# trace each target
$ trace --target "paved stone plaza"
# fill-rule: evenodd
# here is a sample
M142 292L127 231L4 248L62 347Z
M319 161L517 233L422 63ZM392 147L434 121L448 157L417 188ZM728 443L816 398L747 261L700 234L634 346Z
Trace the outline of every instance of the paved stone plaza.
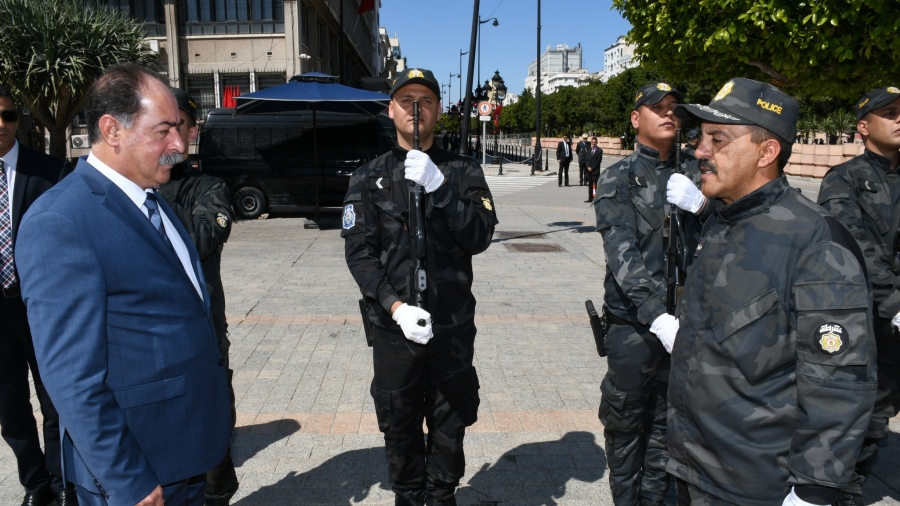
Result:
M584 187L557 188L555 175L528 177L528 169L510 165L504 177L490 177L500 221L491 248L474 259L478 334L474 359L481 383L479 420L466 435L467 472L459 496L461 504L548 505L611 505L602 430L596 415L606 363L596 353L584 309L585 299L602 300L604 256ZM238 417L233 449L241 485L234 505L393 505L381 435L377 429L373 402L368 392L372 371L370 348L366 346L356 302L360 294L343 260L343 242L337 229L305 229L301 214L278 210L264 220L237 222L223 256L223 275L227 296ZM891 437L867 490L869 504L900 505L900 421L893 421ZM21 495L14 460L6 444L0 444L0 505L17 505ZM577 180L577 165L570 173L570 181ZM486 170L496 175L496 165Z

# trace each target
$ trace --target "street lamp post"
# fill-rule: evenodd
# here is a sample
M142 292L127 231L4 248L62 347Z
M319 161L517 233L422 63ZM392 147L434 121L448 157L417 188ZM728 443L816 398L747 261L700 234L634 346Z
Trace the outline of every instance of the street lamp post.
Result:
M461 82L461 60L463 55L467 55L468 53L469 52L464 52L460 49L459 62L459 74L458 72L457 76L459 79L459 102L462 102L462 97L461 92L463 88Z
M461 139L459 155L468 156L468 146L469 118L471 114L472 105L471 96L472 83L474 70L474 52L476 48L477 37L479 26L479 17L480 0L474 0L471 36L470 38L469 55L467 67L467 83L465 87L467 93L463 103L463 115L464 121L462 122L460 135Z
M507 93L507 88L502 78L497 70L491 80L491 86L494 90L493 97L495 108L501 105ZM498 156L499 144L499 137L498 133L495 133L494 146L494 156ZM499 166L499 175L503 175L502 168L502 157L500 157ZM497 127L499 130L499 116L498 119L498 123Z
M481 43L481 25L488 22L493 21L492 26L499 26L498 18L490 18L482 21L479 15L478 36L478 68L477 81L480 82L480 65Z
M536 139L534 155L532 166L531 175L534 175L535 170L540 170L540 162L539 157L541 150L541 116L540 107L541 85L541 44L540 40L541 30L541 1L537 0L537 55L536 78L536 90L535 94L536 106L536 126L535 124Z
M448 88L448 93L447 97L448 103L448 108L452 102L452 77L458 77L458 75L451 72L449 75Z

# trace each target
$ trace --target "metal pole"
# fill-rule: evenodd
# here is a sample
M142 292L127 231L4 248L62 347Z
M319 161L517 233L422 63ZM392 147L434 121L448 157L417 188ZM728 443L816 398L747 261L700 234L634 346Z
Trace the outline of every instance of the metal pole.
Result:
M536 135L535 151L534 162L532 166L532 176L535 170L540 170L539 159L541 144L540 138L541 124L540 99L541 91L541 1L537 0L537 55L536 78L536 91L535 95L536 103L536 123L535 127Z
M487 122L483 121L481 121L482 125L483 125L482 140L483 138L482 147L483 160L482 165L486 165L486 144L487 146L486 137L486 126Z
M480 0L474 0L472 29L470 41L470 45L468 65L467 82L466 88L467 92L464 102L462 114L463 119L460 137L461 137L460 150L459 154L468 156L469 130L472 105L471 100L472 81L474 77L475 53L479 23L479 14Z
M462 52L462 50L460 50L459 63L459 72L457 76L459 79L459 100L457 101L461 102L462 100L461 89L462 91L461 76L461 60L462 56L468 54L468 52Z

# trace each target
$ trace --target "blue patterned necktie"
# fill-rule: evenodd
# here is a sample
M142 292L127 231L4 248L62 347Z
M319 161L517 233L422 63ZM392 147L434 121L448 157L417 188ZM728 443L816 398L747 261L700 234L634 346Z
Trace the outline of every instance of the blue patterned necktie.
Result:
M16 277L13 254L11 212L11 208L10 195L5 162L0 159L0 286L5 289L13 286L16 282Z
M148 210L148 217L151 223L160 234L166 243L171 247L171 243L168 237L164 226L159 208L156 194L152 192L146 192L146 199L144 205Z

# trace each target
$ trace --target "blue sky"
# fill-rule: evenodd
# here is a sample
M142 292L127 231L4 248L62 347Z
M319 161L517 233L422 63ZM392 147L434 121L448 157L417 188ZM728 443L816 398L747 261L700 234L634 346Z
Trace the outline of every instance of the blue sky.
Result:
M450 73L456 74L459 69L459 52L469 49L474 2L470 0L443 2L432 0L381 0L380 23L392 37L396 34L399 38L402 52L409 66L431 69L441 83L447 83ZM499 70L510 92L518 94L523 90L529 64L537 57L536 35L537 0L480 0L481 19L498 17L499 27L486 22L481 28L481 82L491 77L495 70ZM576 2L542 0L541 53L548 45L567 44L572 48L580 43L583 48L584 66L591 72L597 72L603 68L603 50L613 44L619 35L626 35L631 25L611 8L611 0ZM454 103L459 97L459 78L453 77L452 96ZM467 55L462 57L463 77L462 81L465 86ZM478 73L476 48L475 80ZM473 79L473 88L478 85Z

